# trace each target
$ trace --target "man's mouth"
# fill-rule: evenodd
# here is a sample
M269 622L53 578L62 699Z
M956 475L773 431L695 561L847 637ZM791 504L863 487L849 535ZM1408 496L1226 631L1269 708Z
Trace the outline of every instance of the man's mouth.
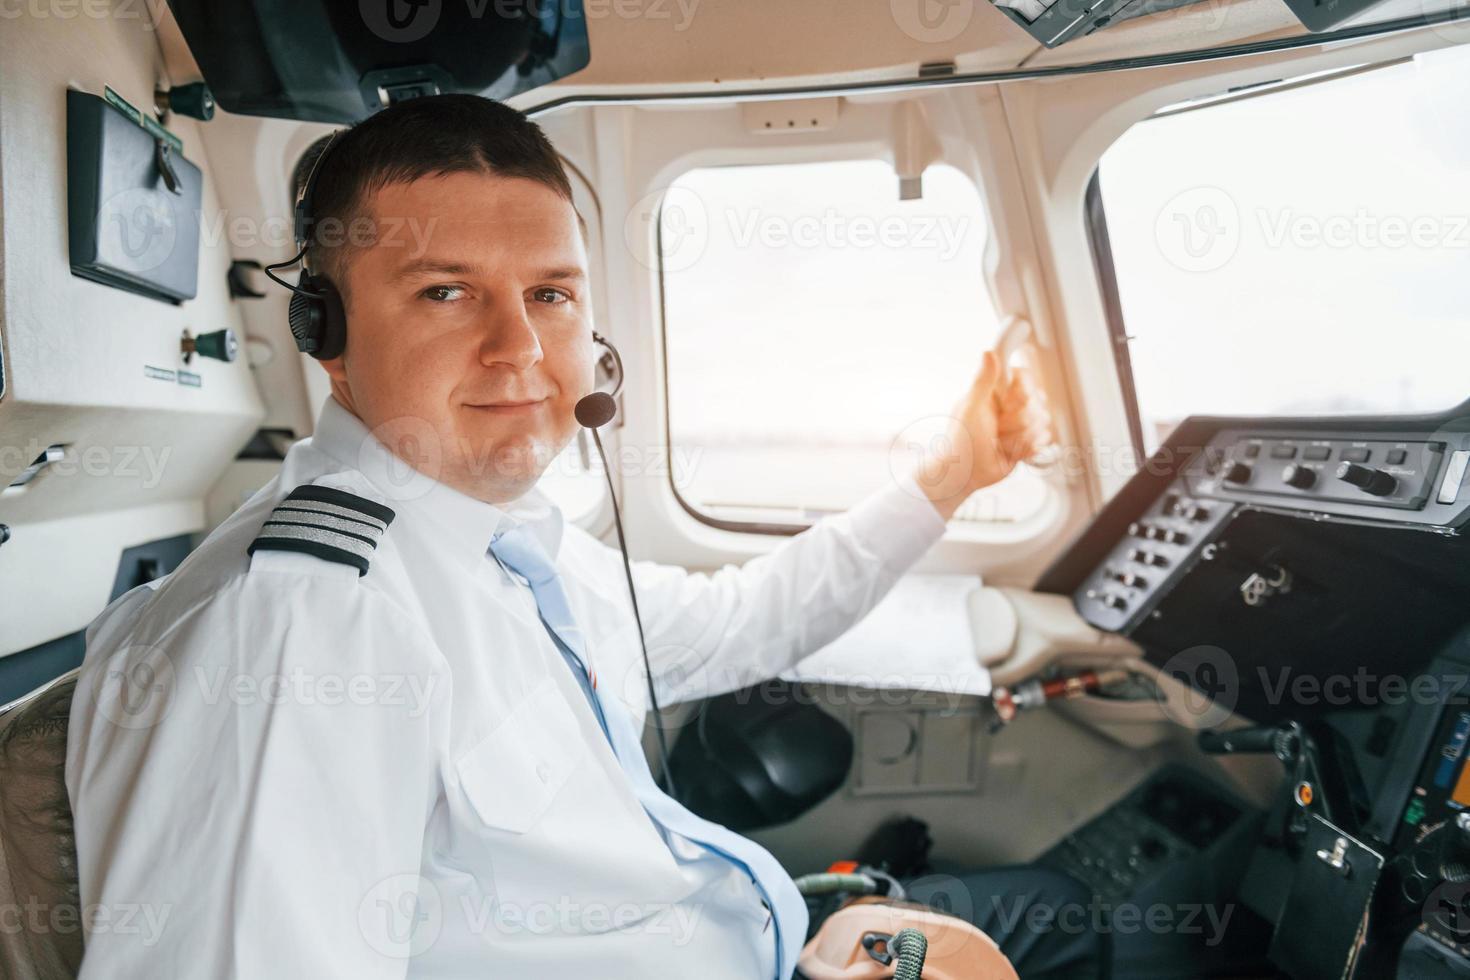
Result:
M549 399L542 398L531 400L508 400L477 404L468 404L467 407L478 410L499 414L512 414L529 413L548 403Z

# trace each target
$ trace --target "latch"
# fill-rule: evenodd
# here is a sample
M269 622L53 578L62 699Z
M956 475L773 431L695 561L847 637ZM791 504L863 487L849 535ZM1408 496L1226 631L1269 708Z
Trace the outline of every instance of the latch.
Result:
M1351 876L1351 864L1345 859L1350 842L1344 837L1338 837L1335 842L1330 852L1325 849L1319 849L1316 853L1316 857L1337 873L1345 877Z
M183 195L182 182L171 160L172 147L162 139L155 137L155 163L167 189L175 195Z

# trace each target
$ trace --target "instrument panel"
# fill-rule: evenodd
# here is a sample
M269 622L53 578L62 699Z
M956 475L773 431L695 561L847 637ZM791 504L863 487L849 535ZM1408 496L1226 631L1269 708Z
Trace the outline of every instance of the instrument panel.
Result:
M1157 612L1161 599L1180 584L1201 561L1212 560L1230 523L1245 511L1275 512L1323 523L1368 523L1453 534L1470 512L1470 491L1464 487L1470 471L1470 435L1439 421L1432 429L1334 429L1330 419L1314 424L1276 426L1263 421L1214 420L1220 423L1193 450L1173 439L1149 463L1159 490L1128 511L1112 506L1083 539L1044 576L1038 591L1070 591L1076 607L1087 622L1106 631L1131 634ZM1267 576L1253 586L1266 592L1285 584ZM1114 504L1128 505L1132 483ZM1112 542L1099 542L1097 534L1111 531ZM1168 479L1157 479L1161 467Z
M1328 514L1381 518L1384 510L1406 511L1392 519L1442 524L1456 517L1470 454L1470 449L1448 450L1447 440L1408 433L1331 435L1306 432L1265 433L1231 429L1218 433L1202 461L1186 470L1185 479L1201 493L1215 495L1227 500L1256 501L1270 505L1319 508Z
M1371 936L1359 951L1370 961L1358 975L1460 976L1470 972L1470 905L1458 904L1470 890L1470 619L1463 597L1470 592L1470 488L1470 409L1470 402L1449 414L1411 418L1298 419L1194 418L1186 420L1038 581L1037 591L1070 596L1083 618L1097 628L1130 636L1150 663L1241 719L1299 726L1322 750L1313 794L1332 801L1338 844L1360 831L1382 845L1384 879L1372 897ZM1312 896L1289 928L1275 897L1259 907L1277 918L1276 938L1287 953L1325 942L1317 925L1336 915L1356 924L1364 913L1362 889L1329 873L1335 853L1304 837L1299 851L1262 840L1264 894ZM1321 921L1300 917L1319 907L1328 913ZM1413 679L1417 695L1396 693Z

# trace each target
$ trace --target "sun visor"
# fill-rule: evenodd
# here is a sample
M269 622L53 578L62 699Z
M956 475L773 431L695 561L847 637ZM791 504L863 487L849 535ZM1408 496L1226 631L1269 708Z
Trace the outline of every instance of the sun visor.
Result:
M418 96L450 92L475 93L502 100L584 69L590 57L582 0L504 2L448 0L169 0L169 6L218 104L233 113L335 123L353 123L394 102Z

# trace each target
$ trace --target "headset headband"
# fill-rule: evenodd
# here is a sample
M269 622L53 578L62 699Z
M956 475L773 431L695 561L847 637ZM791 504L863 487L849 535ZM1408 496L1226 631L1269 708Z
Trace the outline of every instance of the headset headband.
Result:
M293 211L295 241L303 257L309 245L312 232L310 225L315 221L313 207L316 184L323 167L324 162L338 139L347 131L338 129L332 133L314 161L306 179L298 191Z

